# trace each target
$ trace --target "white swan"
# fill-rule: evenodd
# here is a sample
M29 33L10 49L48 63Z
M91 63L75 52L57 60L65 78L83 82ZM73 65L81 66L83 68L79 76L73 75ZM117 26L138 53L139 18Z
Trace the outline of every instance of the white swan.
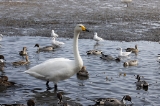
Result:
M51 32L51 37L58 37L58 34L55 33L53 29Z
M102 38L97 36L97 32L95 32L94 35L93 39L96 41L97 41L98 44L98 41L103 41L103 39Z
M47 81L46 84L49 89L49 81L53 81L54 83L55 91L57 88L57 83L62 80L68 79L69 78L75 74L81 69L83 65L83 61L79 53L78 46L78 41L79 35L81 31L88 31L82 24L78 24L75 28L74 31L73 44L74 60L72 60L64 58L58 58L50 59L40 64L35 66L30 69L25 71L25 73L27 73L36 78Z
M118 48L116 49L120 51L119 52L118 56L120 57L124 57L129 55L130 54L132 53L130 52L122 52L122 48Z
M63 42L57 41L56 42L55 37L53 37L52 40L52 44L56 46L60 46L64 44Z

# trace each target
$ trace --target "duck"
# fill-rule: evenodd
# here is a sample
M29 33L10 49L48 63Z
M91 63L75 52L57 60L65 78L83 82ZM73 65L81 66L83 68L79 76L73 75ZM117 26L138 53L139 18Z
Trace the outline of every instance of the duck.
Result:
M120 51L119 52L118 57L125 57L131 54L133 52L122 52L122 48L118 48L116 49Z
M0 55L0 66L5 66L4 60L5 61L6 61L3 55Z
M62 93L58 92L60 93L57 93L57 97L59 100L58 104L59 103L62 103L62 99L63 97Z
M135 66L139 63L138 62L137 60L131 60L127 62L124 62L123 66L125 67L128 66Z
M9 81L8 82L8 77L6 76L1 76L0 81L0 86L9 87L10 86L12 86L16 83Z
M35 47L38 47L37 51L39 52L44 51L50 51L54 50L54 47L52 46L48 46L40 48L39 44L35 44L34 48Z
M28 101L27 99L27 106L35 106L35 103L33 99L29 99Z
M132 53L136 53L139 52L138 47L137 49L137 45L135 45L135 48L128 48L127 47L126 52L131 52L132 50Z
M132 104L131 99L131 97L129 95L125 95L122 99L123 100L119 100L115 98L101 98L97 100L96 101L96 105L100 105L111 106L118 106L125 105L126 104L125 100L127 100L131 102Z
M115 58L110 55L105 55L102 53L101 52L102 56L100 58L104 60L110 61L115 60L116 62L120 62L120 58L118 57Z
M3 55L0 55L0 71L3 71L4 69L5 66L6 68L5 63L4 61L6 61Z
M79 53L78 44L78 40L80 33L80 32L85 31L89 32L85 27L85 26L81 24L77 24L74 30L73 45L73 52L74 60L72 60L65 58L55 58L47 60L25 71L25 73L26 73L38 79L40 79L46 81L46 85L48 90L52 88L49 87L49 81L50 81L54 82L54 86L55 92L57 89L57 84L58 82L69 78L78 72L83 66L83 61Z
M23 50L19 52L19 55L22 56L27 55L27 47L23 47Z
M140 76L137 75L137 80L139 81L136 82L136 86L143 87L148 87L150 85L145 81L144 80L142 81L140 80Z
M88 77L89 75L88 71L87 71L85 66L83 66L81 70L77 73L77 75L85 77Z
M130 2L132 2L132 0L121 0L122 3L126 3L127 7L128 7Z
M56 41L54 36L52 39L52 45L56 46L60 47L58 46L64 45L64 43L59 41Z
M27 60L25 61L21 61L13 62L12 64L15 66L19 66L28 64L30 62L28 58L28 55L26 55L25 59Z
M55 33L53 29L51 32L51 37L58 37L58 34Z
M102 53L102 51L100 50L90 50L86 52L87 54L88 55L93 54L94 55L98 55Z
M99 37L97 34L97 32L94 32L94 35L93 40L97 41L98 44L99 41L103 41L103 38Z

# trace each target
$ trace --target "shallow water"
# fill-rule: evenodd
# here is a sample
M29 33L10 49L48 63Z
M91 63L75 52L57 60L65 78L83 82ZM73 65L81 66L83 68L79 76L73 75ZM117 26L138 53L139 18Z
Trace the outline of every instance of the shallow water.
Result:
M79 50L85 65L89 73L89 79L78 79L76 75L72 76L71 78L64 81L58 83L58 92L62 92L64 96L63 101L67 101L71 105L75 106L80 105L86 106L95 104L94 100L101 97L114 97L120 99L125 95L128 94L132 97L132 101L134 104L134 106L159 106L160 95L159 90L160 82L159 73L160 67L157 61L157 54L159 54L159 43L155 42L142 41L132 42L124 42L110 41L106 40L95 46L96 42L91 39L79 39ZM9 81L13 81L17 84L15 86L7 88L0 88L0 103L4 104L5 103L13 104L14 103L22 104L26 104L26 100L31 99L35 100L37 106L52 106L57 104L58 100L55 93L53 89L46 92L46 87L45 82L34 78L23 72L24 71L48 59L58 57L63 57L73 59L72 44L72 39L67 38L58 38L59 41L62 41L66 44L59 48L58 48L51 52L42 52L38 54L36 52L37 48L34 48L35 43L38 43L42 46L51 45L50 37L39 37L23 36L25 37L15 36L10 37L5 35L3 39L0 43L2 47L0 49L0 54L4 55L6 59L6 67L3 72L0 72L1 75L6 75L9 77ZM128 47L134 47L135 44L137 44L140 51L137 56L135 54L131 54L129 57L125 58L119 63L112 61L108 62L108 61L101 60L99 55L91 55L87 56L86 51L94 49L102 50L104 54L110 54L113 56L117 56L118 52L115 48L121 47L124 49ZM22 48L25 45L28 49L30 64L25 66L15 67L11 66L11 62L24 59L18 53ZM142 89L138 90L135 84L136 80L134 75L138 74L145 77L144 78L150 85L147 91ZM132 60L135 59L139 62L137 66L123 67L123 62L128 60ZM53 87L54 86L52 82L49 82L50 86Z

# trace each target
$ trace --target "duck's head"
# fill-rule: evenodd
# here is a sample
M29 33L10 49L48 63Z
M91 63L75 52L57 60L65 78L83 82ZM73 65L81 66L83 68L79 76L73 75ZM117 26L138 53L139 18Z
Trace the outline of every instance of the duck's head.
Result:
M3 55L0 55L0 59L5 60L5 59Z
M118 47L120 48L115 49L118 50L122 50L122 48Z
M82 71L86 71L86 67L84 65L81 70Z
M27 47L23 47L23 50L27 50Z
M126 95L122 98L125 100L127 100L131 102L132 104L131 99L132 98L128 95Z
M34 100L30 99L27 101L27 106L35 106L35 104Z
M89 30L87 30L85 26L81 24L77 24L76 28L75 26L75 31L80 32L85 31L89 32Z
M137 44L135 45L135 49L138 49Z
M34 48L35 47L39 47L39 44L35 44Z
M123 66L125 67L129 65L128 62L124 62Z
M4 81L8 81L8 77L6 76L1 76L2 80Z

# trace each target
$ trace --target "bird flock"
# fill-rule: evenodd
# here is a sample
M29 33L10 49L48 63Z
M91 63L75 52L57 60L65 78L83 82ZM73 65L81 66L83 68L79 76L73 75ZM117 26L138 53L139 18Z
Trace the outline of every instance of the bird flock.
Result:
M73 60L61 57L62 58L57 58L49 59L37 65L32 67L24 72L29 75L38 79L46 81L47 90L49 90L53 88L49 86L49 82L53 82L54 84L54 90L57 91L58 87L57 82L65 80L76 74L79 76L85 77L89 77L89 74L87 70L86 71L86 66L84 66L83 61L79 53L78 46L78 39L80 35L81 32L84 31L89 32L89 31L85 26L81 24L77 24L74 30L73 43L73 54L74 58ZM88 55L101 55L100 59L108 61L113 61L120 62L122 57L128 57L131 53L135 53L137 55L139 51L137 45L135 45L135 48L128 48L124 49L127 51L123 52L121 47L117 48L119 52L116 57L112 57L114 56L104 54L103 51L99 50L92 50L86 51L87 56ZM122 99L123 100L119 100L115 98L100 98L96 100L94 100L97 106L98 105L112 106L119 105L124 105L126 104L125 100L129 100L132 104L131 98L129 95L125 95ZM35 47L37 47L37 53L48 51L53 51L56 47L60 47L66 43L64 43L56 40L59 36L52 30L51 32L52 46L40 47L40 45L35 43ZM27 51L27 47L23 47L21 52L19 50L19 55L25 57L25 61L18 61L12 62L12 65L16 67L29 64L30 63L29 58ZM137 82L135 82L135 85L140 88L142 87L148 89L149 84L144 80L140 80L144 76L136 75ZM10 81L8 81L8 77L6 76L0 76L0 86L4 86L7 87L15 85L15 83ZM124 67L131 66L137 66L138 64L138 60L132 60L124 62ZM63 99L63 95L62 94L57 92L57 97L59 100L58 104L60 104L63 106L69 106L68 104L63 102L62 99ZM96 31L92 39L96 41L96 44L98 44L102 41L104 41L104 39L98 36ZM0 55L0 64L1 70L3 70L5 66L5 57L2 55ZM27 105L30 106L29 103L28 101ZM33 100L28 100L31 101L33 104ZM3 35L0 36L3 37Z

